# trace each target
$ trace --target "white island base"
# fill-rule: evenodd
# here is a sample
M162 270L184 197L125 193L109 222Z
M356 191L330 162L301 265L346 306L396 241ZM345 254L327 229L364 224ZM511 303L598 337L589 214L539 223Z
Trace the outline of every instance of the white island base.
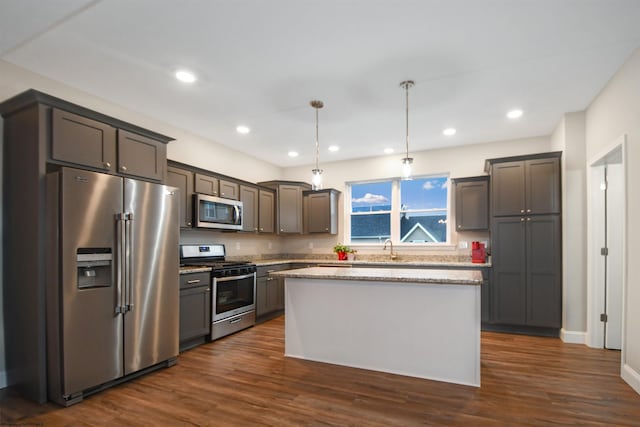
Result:
M480 285L454 284L410 283L394 281L341 280L334 278L294 278L285 275L285 356L473 386L480 386Z

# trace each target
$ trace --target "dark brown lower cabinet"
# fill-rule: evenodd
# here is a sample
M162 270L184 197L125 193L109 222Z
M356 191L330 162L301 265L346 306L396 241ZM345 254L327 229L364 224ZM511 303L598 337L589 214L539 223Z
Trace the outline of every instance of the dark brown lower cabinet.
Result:
M180 325L179 329L180 343L180 351L182 351L206 341L210 333L211 319L211 290L209 285L180 290Z
M270 314L280 312L284 309L284 279L270 276L270 272L285 270L290 268L290 264L277 265L258 267L256 282L256 317L261 317Z
M535 215L537 216L494 217L492 227L492 259L493 271L491 284L492 288L491 321L496 324L552 328L560 328L562 324L561 253L560 215Z

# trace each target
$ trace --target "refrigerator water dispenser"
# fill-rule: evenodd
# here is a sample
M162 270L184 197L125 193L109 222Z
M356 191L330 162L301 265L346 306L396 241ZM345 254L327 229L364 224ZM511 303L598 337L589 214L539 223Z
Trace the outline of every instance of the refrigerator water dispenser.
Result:
M77 252L77 285L79 289L87 289L99 287L109 287L112 283L112 265L113 257L110 248L80 248Z

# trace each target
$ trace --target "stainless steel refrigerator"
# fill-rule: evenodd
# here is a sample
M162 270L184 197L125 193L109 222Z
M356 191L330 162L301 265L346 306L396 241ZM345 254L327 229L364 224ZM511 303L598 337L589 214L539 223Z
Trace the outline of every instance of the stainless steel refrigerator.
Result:
M68 168L47 175L47 208L50 221L48 229L50 247L47 270L47 303L48 391L49 399L64 405L74 404L90 393L151 369L175 363L179 342L179 196L175 188L132 179Z

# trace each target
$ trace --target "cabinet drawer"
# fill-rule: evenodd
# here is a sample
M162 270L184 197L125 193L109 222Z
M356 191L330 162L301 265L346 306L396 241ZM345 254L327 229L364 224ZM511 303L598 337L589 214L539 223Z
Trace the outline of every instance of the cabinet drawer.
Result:
M184 274L180 275L180 289L184 289L201 286L210 286L210 272L200 272L198 273L194 273Z

